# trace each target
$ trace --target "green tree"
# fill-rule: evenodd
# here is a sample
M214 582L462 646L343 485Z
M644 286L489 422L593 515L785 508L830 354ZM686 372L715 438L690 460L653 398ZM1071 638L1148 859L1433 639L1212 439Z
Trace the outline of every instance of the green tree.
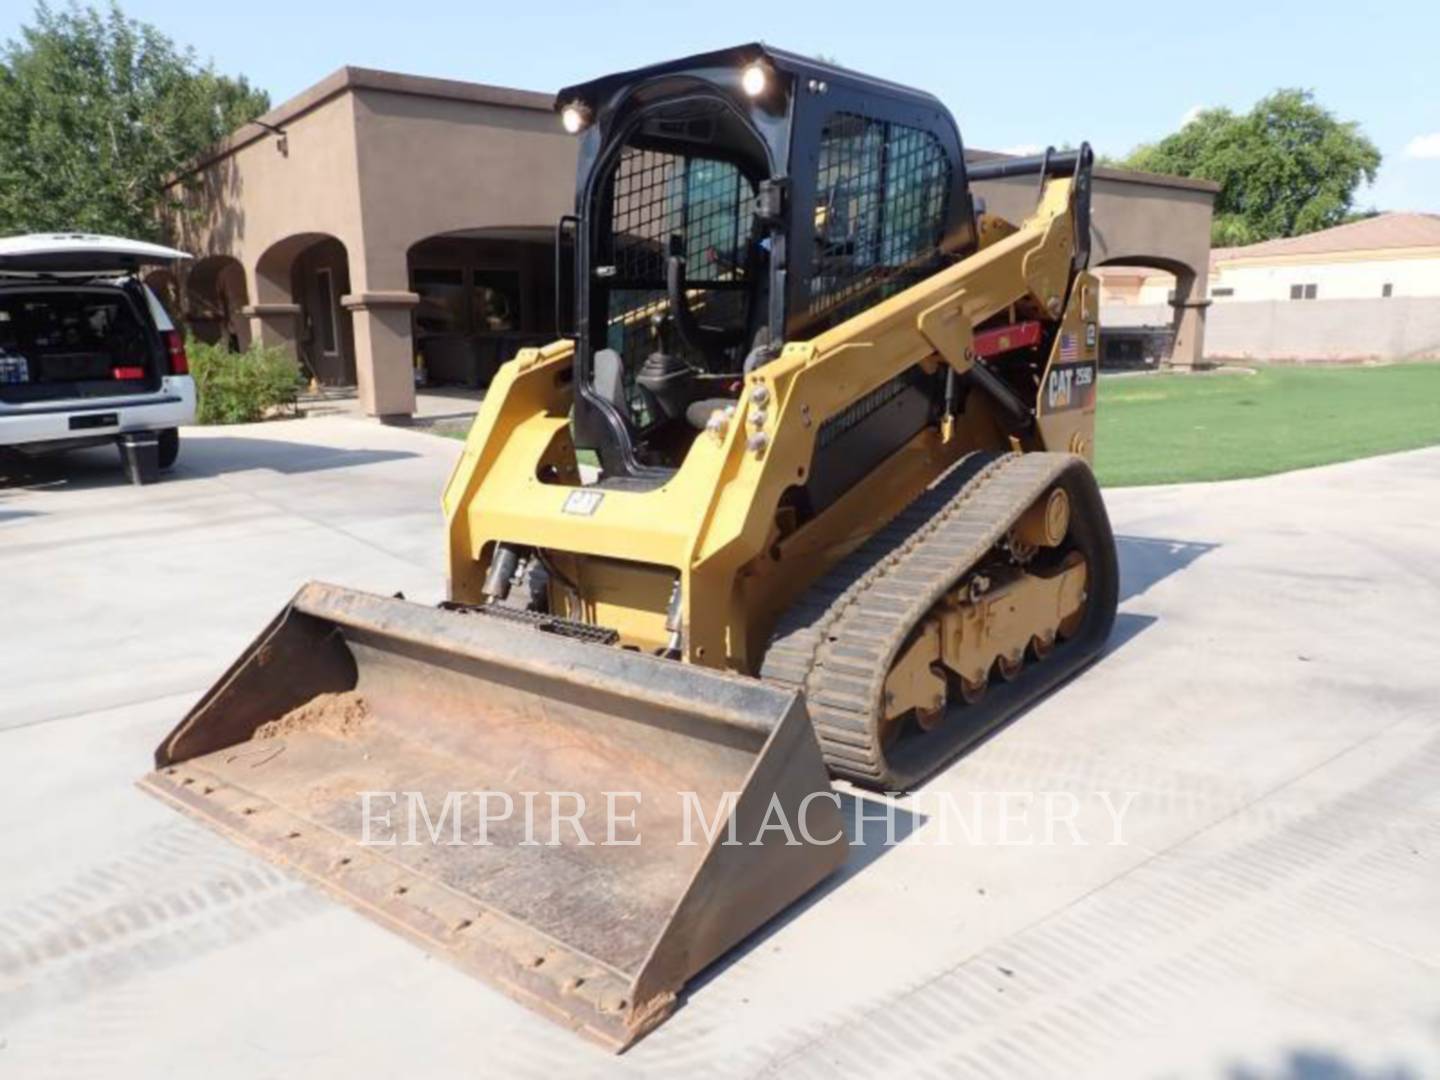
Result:
M1341 224L1352 214L1354 195L1363 182L1373 181L1382 156L1356 123L1340 121L1303 89L1281 89L1258 102L1248 113L1239 116L1224 108L1205 110L1159 143L1139 146L1120 164L1139 170L1212 180L1222 185L1216 203L1212 239L1216 245L1249 244L1273 238L1293 236Z
M41 0L32 22L0 50L0 234L73 228L158 240L163 180L228 133L269 109L268 95L240 78L229 78L197 60L193 50L180 48L153 26L127 18L114 3L105 11L75 5L56 11Z

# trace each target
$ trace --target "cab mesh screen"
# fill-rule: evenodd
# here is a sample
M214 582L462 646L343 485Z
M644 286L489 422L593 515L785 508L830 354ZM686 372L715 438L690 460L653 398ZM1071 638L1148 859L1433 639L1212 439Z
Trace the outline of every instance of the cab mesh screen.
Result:
M932 269L943 237L951 178L950 162L942 144L930 132L849 113L834 113L828 118L821 135L816 192L816 260L810 280L810 313L827 315L831 325L917 281Z
M743 276L754 188L738 167L728 162L650 149L624 148L612 178L609 246L606 275L608 325L605 345L619 353L623 361L625 391L633 422L643 428L652 418L633 377L647 355L657 347L655 326L669 311L665 272L673 238L685 258L691 308L708 326L744 327L748 283ZM671 341L669 347L679 352L678 343Z
M730 163L651 150L625 148L614 175L611 218L612 260L620 287L664 287L670 238L678 237L687 260L687 275L691 281L721 280L742 256L753 189L740 170Z

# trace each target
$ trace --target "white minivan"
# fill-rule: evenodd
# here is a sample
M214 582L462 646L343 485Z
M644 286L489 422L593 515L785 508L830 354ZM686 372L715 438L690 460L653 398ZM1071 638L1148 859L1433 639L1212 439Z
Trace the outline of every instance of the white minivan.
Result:
M82 233L52 233L0 238L0 449L34 454L114 442L132 478L141 483L154 468L166 468L174 462L179 450L179 427L195 420L196 398L181 335L153 293L138 277L140 267L190 258L183 252L146 242Z

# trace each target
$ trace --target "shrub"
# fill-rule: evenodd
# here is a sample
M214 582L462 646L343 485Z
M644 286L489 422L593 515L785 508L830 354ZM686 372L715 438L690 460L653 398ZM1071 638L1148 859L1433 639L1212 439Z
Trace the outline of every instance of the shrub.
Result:
M187 354L197 393L197 422L201 424L227 424L259 421L276 409L294 408L299 390L303 384L299 365L283 347L255 345L245 352L232 353L222 345L205 344L192 338L187 341Z

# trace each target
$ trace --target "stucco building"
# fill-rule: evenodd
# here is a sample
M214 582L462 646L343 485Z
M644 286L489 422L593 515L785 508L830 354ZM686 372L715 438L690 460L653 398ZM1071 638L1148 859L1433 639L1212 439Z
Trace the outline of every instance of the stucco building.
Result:
M435 379L477 385L521 346L546 340L554 333L554 231L559 218L573 209L576 143L562 128L549 94L346 67L243 128L167 185L168 227L176 244L197 256L179 281L155 277L193 333L242 347L256 340L293 349L308 374L322 384L355 385L367 414L401 419L413 412L416 361ZM1095 170L1092 262L1165 267L1180 284L1168 312L1177 363L1188 363L1202 356L1213 184L1102 169ZM991 210L1023 218L1037 193L1032 178L976 185Z
M1098 166L1094 173L1092 193L1092 264L1101 283L1102 365L1140 352L1154 362L1184 368L1192 367L1205 357L1211 223L1217 183ZM977 186L990 208L1008 216L1023 216L1036 195L1033 180L1013 180ZM1139 302L1117 291L1117 283L1126 283L1137 296L1141 282L1152 282L1148 297L1155 305L1145 309L1148 323L1142 326L1124 317L1111 320L1116 304ZM976 158L993 156L977 151Z
M1208 333L1207 355L1219 359L1297 360L1402 359L1440 355L1440 214L1387 213L1318 232L1246 246L1216 249L1210 253ZM1174 280L1153 268L1131 267L1105 270L1102 279L1102 319L1107 325L1127 330L1163 319Z
M408 416L414 409L414 364L417 351L450 377L472 382L525 343L548 339L553 329L553 226L573 198L576 148L551 111L550 95L345 67L241 130L169 185L170 230L177 244L197 257L182 280L170 286L185 321L199 337L246 346L252 339L293 348L309 373L322 383L357 386L366 412L383 417Z
M1387 213L1313 233L1241 247L1215 249L1211 255L1212 270L1210 295L1217 305L1262 301L1357 299L1384 299L1398 297L1440 297L1440 214Z

